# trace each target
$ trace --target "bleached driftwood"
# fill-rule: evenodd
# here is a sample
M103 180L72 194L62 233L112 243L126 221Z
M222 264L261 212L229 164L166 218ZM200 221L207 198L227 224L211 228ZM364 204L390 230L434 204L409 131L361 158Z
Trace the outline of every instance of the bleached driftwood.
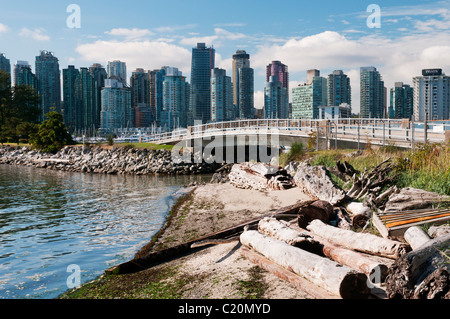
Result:
M313 220L306 229L309 230L313 233L318 235L333 243L343 246L347 248L366 253L389 258L395 259L406 253L409 247L406 244L396 241L379 237L378 236L366 233L359 233L349 230L342 229L325 224L318 220Z
M283 241L289 244L303 249L310 252L316 253L320 252L325 256L341 264L364 273L369 277L379 275L382 282L387 274L388 266L391 262L382 262L378 259L369 257L355 251L340 247L324 239L305 230L296 230L289 227L288 223L271 218L265 218L259 222L258 227L259 232L270 237Z
M297 167L297 172L294 176L293 180L296 186L304 192L312 197L329 202L332 206L338 204L346 199L346 195L344 191L334 184L329 177L326 170L323 166L313 166L303 163Z
M412 226L414 227L410 227L405 231L404 236L404 238L409 244L413 250L417 249L418 248L429 241L431 239L427 233L422 229L416 226Z
M384 212L389 212L404 211L421 209L432 208L444 202L450 202L450 197L446 196L440 195L436 193L414 188L403 188L397 193L392 194L389 198L385 206Z
M313 283L342 298L365 298L369 295L370 291L367 285L367 276L360 272L353 270L346 266L340 266L335 262L327 258L322 257L292 246L286 243L264 235L256 231L245 231L240 238L242 244L253 249L267 258L280 265L309 280Z

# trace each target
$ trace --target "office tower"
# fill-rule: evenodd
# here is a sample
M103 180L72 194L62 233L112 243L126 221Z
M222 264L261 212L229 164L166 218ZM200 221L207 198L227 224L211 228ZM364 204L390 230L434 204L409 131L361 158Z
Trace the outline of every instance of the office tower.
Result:
M320 76L320 70L314 69L310 69L312 70L307 70L307 76L306 85L311 85L314 77Z
M189 112L190 112L189 119L189 125L192 125L196 121L200 121L203 123L207 123L210 119L211 114L210 107L210 83L211 71L214 67L215 63L215 49L206 47L205 43L198 43L196 48L192 49L191 81L190 101Z
M350 78L345 74L344 74L342 70L337 70L333 71L333 73L328 75L328 79L327 83L328 89L328 106L338 106L342 104L346 104L351 105L351 91Z
M442 71L442 69L424 69L422 72L422 76L413 77L414 94L413 105L414 119L417 121L424 121L426 117L429 120L445 120L450 119L450 77L445 75Z
M312 73L308 73L309 75L314 74L318 75L307 80L311 84L306 83L292 89L292 119L318 119L320 115L319 107L328 105L327 100L327 79L319 76L321 74L317 69Z
M321 106L319 109L319 119L337 119L350 118L351 116L351 108L350 104L342 103L338 106Z
M43 120L46 113L53 110L60 113L61 93L60 72L58 59L54 56L53 52L42 50L39 56L36 56L35 66L39 87L39 94L41 98L41 102L40 105L42 110L41 119Z
M113 60L115 61L109 61L107 67L108 78L115 79L123 83L124 86L127 86L127 78L126 63L118 60Z
M233 95L233 103L239 114L238 115L240 119L250 119L254 118L254 70L250 66L250 56L243 50L237 50L233 56L232 71Z
M404 118L411 119L413 112L413 98L414 100L413 88L409 85L405 84L402 82L396 82L394 88L390 88L390 103L389 114L391 118L400 118L398 119Z
M89 71L94 78L95 78L97 86L97 103L98 107L97 109L98 115L97 113L97 118L98 126L100 123L101 101L101 90L104 86L105 85L105 81L108 77L107 73L105 69L102 65L98 63L94 63L93 65L89 67Z
M123 83L117 79L107 79L105 82L105 86L101 91L101 122L100 126L103 134L113 133L120 128L128 128L133 126L134 116L131 105L131 93L129 88L125 87Z
M385 117L385 95L384 83L380 74L375 67L361 67L360 72L360 114L362 118L381 118Z
M154 120L159 127L161 120L161 113L163 102L163 80L165 73L165 68L149 71L150 80L149 81L150 90L149 88L150 104L150 108L151 108Z
M287 88L283 86L282 82L278 80L278 76L270 76L269 81L265 83L264 96L264 111L266 119L287 119L288 117L289 100L288 99Z
M134 116L135 114L134 122L134 126L137 128L146 128L151 126L153 122L153 114L148 104L143 103L139 103L138 105L134 107Z
M76 81L75 88L75 92L77 100L77 112L76 116L77 122L77 128L84 130L84 132L90 136L94 135L96 131L100 126L100 119L98 116L100 107L97 96L98 90L96 79L89 70L87 67L81 67Z
M73 65L69 65L68 68L62 70L63 78L63 114L64 122L68 129L72 132L77 129L77 122L76 117L81 111L77 110L77 100L75 91L76 81L79 75L79 70L74 67Z
M31 87L35 90L36 94L38 91L38 83L36 75L32 72L31 65L29 65L27 61L22 61L18 60L14 66L14 85L16 86L23 85L27 85Z
M10 60L5 57L7 56L3 53L0 53L0 71L3 71L9 74L10 76L10 84L11 82L11 69Z
M132 106L135 107L140 103L146 104L150 106L150 91L149 93L150 85L150 73L146 72L141 68L137 68L132 74L130 80L131 96L132 102Z
M270 77L275 75L275 79L282 83L282 87L286 88L287 92L289 92L289 77L288 66L283 64L279 61L272 61L272 63L266 66L266 82L270 82Z
M161 127L171 130L179 127L183 128L187 128L189 101L189 85L186 81L186 77L182 76L182 72L176 68L170 67L165 67L165 75L163 81L163 106L161 112Z
M233 111L233 93L232 86L231 77L226 75L226 70L217 68L214 68L211 72L211 121L216 122L228 121L233 119L234 112Z

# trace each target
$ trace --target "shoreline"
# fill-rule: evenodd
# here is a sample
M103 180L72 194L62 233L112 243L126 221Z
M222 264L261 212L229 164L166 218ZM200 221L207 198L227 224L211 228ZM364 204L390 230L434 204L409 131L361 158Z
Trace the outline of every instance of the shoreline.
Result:
M117 275L107 273L75 290L64 293L59 298L91 299L100 298L191 299L254 299L312 299L313 297L299 290L287 282L255 265L241 255L239 241L206 247L194 252L135 273ZM289 190L264 192L253 190L237 189L229 183L220 184L207 184L183 189L184 193L174 204L163 227L150 239L149 243L141 248L136 255L168 248L189 240L255 217L259 217L269 212L310 198L295 187ZM137 291L130 282L138 282L146 286L158 286L158 291L149 292ZM167 297L159 294L170 288L178 292ZM118 297L116 290L119 286L121 290ZM147 282L141 282L146 277Z
M6 146L0 147L0 164L27 166L73 172L104 174L157 175L190 175L209 174L213 173L223 165L215 163L196 163L192 161L189 163L182 162L178 163L173 162L171 156L171 151L166 149L156 149L138 148L123 146L119 147L83 146L66 146L55 154L41 152L30 148L26 146L22 147L18 146Z

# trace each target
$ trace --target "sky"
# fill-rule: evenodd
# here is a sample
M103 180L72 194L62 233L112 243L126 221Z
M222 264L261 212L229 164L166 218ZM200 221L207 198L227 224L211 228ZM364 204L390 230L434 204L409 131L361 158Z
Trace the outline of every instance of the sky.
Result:
M265 68L271 61L278 60L289 67L290 89L305 81L307 69L319 69L325 77L334 70L343 70L351 79L353 113L359 113L360 67L373 65L381 73L388 91L397 81L412 85L412 78L421 74L421 70L427 68L441 68L450 75L450 0L431 1L421 0L397 1L373 0L369 1L353 0L338 1L328 0L315 1L291 0L176 0L118 1L52 0L29 1L20 0L10 1L0 0L0 52L5 53L13 65L18 60L28 61L34 70L35 58L41 50L52 51L59 60L61 70L69 65L77 67L86 67L98 62L106 67L108 61L119 60L126 62L129 76L137 68L151 70L166 66L178 67L190 82L191 52L197 41L216 48L216 67L227 69L227 75L231 76L232 55L238 50L245 50L250 56L251 67L255 69L255 107L262 108L264 101ZM76 4L77 11L72 8L71 4Z

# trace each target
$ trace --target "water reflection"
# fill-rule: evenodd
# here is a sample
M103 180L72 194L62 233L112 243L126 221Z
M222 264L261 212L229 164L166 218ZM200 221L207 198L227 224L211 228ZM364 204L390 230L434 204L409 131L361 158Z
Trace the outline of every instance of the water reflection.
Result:
M145 176L103 175L61 172L34 168L0 165L0 298L53 298L66 290L67 266L71 264L79 264L82 274L82 283L91 280L102 273L106 268L131 258L138 249L142 247L161 226L174 200L173 195L182 186L203 179L199 176ZM209 176L202 178L208 180Z

